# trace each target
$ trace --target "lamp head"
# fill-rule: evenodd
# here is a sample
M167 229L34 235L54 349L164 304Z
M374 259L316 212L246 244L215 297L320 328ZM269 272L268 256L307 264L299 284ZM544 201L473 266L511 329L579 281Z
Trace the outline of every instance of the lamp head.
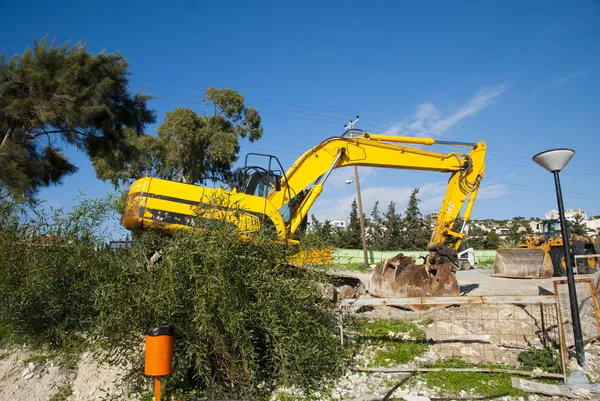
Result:
M568 163L573 157L575 153L575 151L571 149L563 148L553 149L542 152L537 154L533 157L533 161L544 168L550 172L561 171Z

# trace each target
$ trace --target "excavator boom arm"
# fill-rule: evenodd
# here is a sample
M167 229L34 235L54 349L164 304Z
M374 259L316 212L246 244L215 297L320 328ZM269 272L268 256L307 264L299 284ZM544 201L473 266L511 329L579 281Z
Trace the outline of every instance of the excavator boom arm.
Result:
M437 142L431 138L422 138L364 134L356 137L336 137L328 139L303 154L287 171L281 183L281 190L271 192L268 199L277 208L282 207L301 191L313 184L299 206L293 211L288 228L288 235L295 233L311 207L322 191L325 180L332 169L350 166L363 166L443 172L451 174L429 246L445 242L448 236L456 237L455 248L459 247L463 237L462 232L454 232L452 229L466 201L467 205L463 218L465 222L469 219L481 180L484 174L485 143L470 144L442 141ZM406 144L412 144L429 146L437 144L446 145L467 145L473 147L467 154L454 152L445 154L423 150Z

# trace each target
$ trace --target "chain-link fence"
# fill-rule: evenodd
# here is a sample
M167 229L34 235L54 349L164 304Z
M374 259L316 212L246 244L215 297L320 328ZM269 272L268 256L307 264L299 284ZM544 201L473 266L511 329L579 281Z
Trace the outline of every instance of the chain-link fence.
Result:
M355 344L355 357L358 367L365 370L402 371L454 368L461 369L521 371L525 374L554 377L564 377L564 367L560 344L559 311L557 307L557 298L553 295L508 297L504 296L474 297L403 298L345 300L342 304L342 338ZM394 308L377 308L378 305L390 305Z

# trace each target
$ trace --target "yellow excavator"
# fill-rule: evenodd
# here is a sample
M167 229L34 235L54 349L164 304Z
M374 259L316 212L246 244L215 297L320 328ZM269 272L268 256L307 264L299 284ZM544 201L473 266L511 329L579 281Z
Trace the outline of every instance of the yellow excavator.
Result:
M492 270L492 276L512 278L549 278L555 276L566 276L566 263L563 239L561 235L561 226L559 220L543 220L543 236L527 236L524 243L520 244L518 248L499 248L496 252L496 256ZM596 245L594 239L570 233L570 241L572 260L572 265L577 273L583 274L596 272L598 265L596 257Z
M190 229L198 218L204 221L216 218L235 224L244 237L266 230L275 230L280 241L296 244L295 236L305 225L309 211L321 193L330 174L334 169L350 166L364 166L441 172L450 174L445 194L428 248L429 253L423 265L416 265L412 259L399 257L390 259L379 265L372 274L370 294L381 297L444 296L459 296L460 292L455 273L459 266L456 252L464 238L463 230L469 219L484 172L485 144L435 140L430 138L394 136L375 134L353 128L346 131L343 135L329 138L304 153L288 170L284 170L278 158L274 155L251 153L246 156L244 166L238 172L233 189L212 188L147 177L135 181L130 188L122 223L129 230L150 229L169 233L179 229ZM468 152L437 153L406 145L430 146L435 145L459 146L469 148ZM456 232L453 228L465 203L462 228ZM251 163L256 158L262 159L262 166ZM217 204L216 215L214 205L216 199Z

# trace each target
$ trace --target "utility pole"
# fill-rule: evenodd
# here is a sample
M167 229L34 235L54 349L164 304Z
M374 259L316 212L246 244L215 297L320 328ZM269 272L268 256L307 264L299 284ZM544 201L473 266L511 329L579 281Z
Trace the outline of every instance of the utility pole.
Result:
M357 195L357 200L359 212L360 225L364 259L364 266L369 269L369 261L367 243L366 237L364 215L363 211L361 195L359 177L358 171L358 167L354 166L355 179ZM350 121L348 125L346 126L347 130L352 131L353 127L359 120L359 116L358 115L355 121Z

